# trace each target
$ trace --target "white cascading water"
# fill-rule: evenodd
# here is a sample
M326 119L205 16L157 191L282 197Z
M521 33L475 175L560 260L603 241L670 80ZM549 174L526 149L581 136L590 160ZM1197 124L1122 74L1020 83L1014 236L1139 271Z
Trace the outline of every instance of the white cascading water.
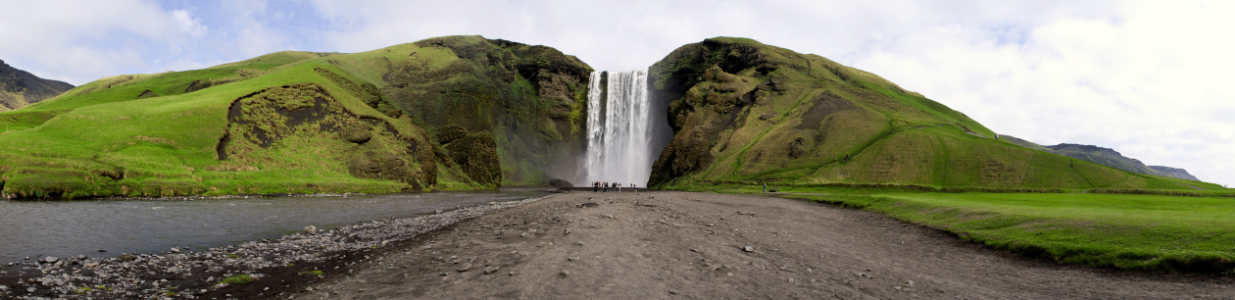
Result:
M650 106L647 88L647 70L636 70L625 72L608 72L607 99L600 99L602 95L601 84L601 72L592 72L589 85L587 130L588 136L586 164L587 186L596 181L615 182L627 187L632 183L644 188L649 178L653 161L650 154L653 134L650 125Z

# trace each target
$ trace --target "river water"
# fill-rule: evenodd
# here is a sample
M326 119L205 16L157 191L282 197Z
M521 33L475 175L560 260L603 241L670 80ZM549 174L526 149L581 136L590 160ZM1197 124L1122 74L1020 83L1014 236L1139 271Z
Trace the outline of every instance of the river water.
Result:
M523 188L508 188L494 191L447 192L370 195L344 197L269 197L245 199L219 199L186 201L106 200L37 202L0 201L0 263L23 261L27 257L33 260L39 257L53 256L61 258L83 254L92 257L108 257L128 253L166 252L173 247L187 247L196 250L282 236L300 231L309 224L327 230L344 225L380 219L413 217L456 208L474 206L496 201L512 201L547 195L545 189Z

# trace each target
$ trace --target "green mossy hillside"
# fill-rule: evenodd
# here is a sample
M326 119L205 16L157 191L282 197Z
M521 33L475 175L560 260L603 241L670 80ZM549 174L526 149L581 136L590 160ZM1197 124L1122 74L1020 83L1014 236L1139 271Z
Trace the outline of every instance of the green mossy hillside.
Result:
M393 47L383 50L398 57L385 62L390 71L380 78L384 84L382 90L397 107L423 121L427 128L459 127L469 132L490 132L496 143L502 171L501 183L511 185L542 185L554 178L575 178L581 168L578 159L586 146L586 88L592 68L575 58L549 47L528 45L502 40L491 40L478 36L453 36L423 40L404 47Z
M544 184L552 155L581 149L584 83L590 67L551 48L471 36L437 38L355 54L282 52L200 70L108 77L76 88L57 97L0 115L0 179L0 190L6 198L39 199L69 199L114 196L161 196L346 192L382 193L409 190L488 189L507 184ZM457 139L442 143L433 135L448 127L462 130Z
M747 39L721 37L683 46L650 68L651 94L658 102L669 103L668 120L676 135L656 160L649 185L671 187L710 182L749 182L768 181L787 184L884 183L934 186L1063 188L1076 189L1101 188L1146 188L1159 189L1222 188L1213 184L1126 172L1076 159L1021 147L997 138L994 132L959 112L896 85L870 73L847 67L817 55L806 55Z

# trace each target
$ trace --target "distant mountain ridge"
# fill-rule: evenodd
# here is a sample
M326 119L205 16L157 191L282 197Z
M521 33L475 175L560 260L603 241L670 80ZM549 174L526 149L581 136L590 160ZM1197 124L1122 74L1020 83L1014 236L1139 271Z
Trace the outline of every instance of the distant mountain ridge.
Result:
M26 71L14 68L0 59L0 111L16 110L27 105L57 96L73 88L72 84L59 81L40 78Z
M1200 181L1199 179L1189 173L1184 169L1180 168L1176 168L1165 166L1147 166L1151 169L1158 172L1160 175L1184 179Z
M1148 166L1136 159L1126 157L1113 149L1090 145L1063 143L1051 146L1045 146L1008 135L1000 135L1003 139L1017 145L1028 148L1047 152L1095 163L1130 172L1150 175L1163 176L1196 181L1201 181L1183 169L1164 166Z

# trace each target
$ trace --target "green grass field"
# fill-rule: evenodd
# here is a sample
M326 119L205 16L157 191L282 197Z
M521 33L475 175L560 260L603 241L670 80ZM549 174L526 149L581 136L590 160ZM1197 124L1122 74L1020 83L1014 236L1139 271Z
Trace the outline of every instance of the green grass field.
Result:
M1057 193L960 193L920 192L916 188L872 187L838 187L778 187L781 197L834 204L877 212L907 222L944 230L965 239L991 247L1067 263L1141 270L1193 271L1224 273L1235 272L1235 190L1215 191L1199 197L1086 193L1080 190ZM760 185L731 185L697 186L693 189L727 193L762 194Z

